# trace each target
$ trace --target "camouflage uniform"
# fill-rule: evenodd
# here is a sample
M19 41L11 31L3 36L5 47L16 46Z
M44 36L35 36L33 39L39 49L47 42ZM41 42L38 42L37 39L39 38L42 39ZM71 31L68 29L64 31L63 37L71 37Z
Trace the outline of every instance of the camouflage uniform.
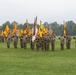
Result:
M48 34L46 37L46 50L49 50L50 39Z
M53 35L52 34L50 39L51 41L51 46L53 52L55 47L55 46L54 42L55 44L55 36Z
M35 42L36 44L36 50L39 50L40 48L40 37L37 35Z
M20 45L22 49L23 47L23 35L21 35L20 38Z
M71 39L70 35L67 35L66 38L66 45L67 49L70 49L70 45Z
M61 50L64 50L64 37L62 35L57 39L60 39L60 42Z
M7 48L10 48L10 45L11 37L10 33L9 33L6 40L7 44Z
M49 50L49 43L50 39L49 41L49 36L46 34L43 35L43 40L44 48L45 50Z
M26 50L27 46L27 42L26 38L27 38L25 34L23 34L23 46Z
M36 43L32 41L32 35L30 35L30 47L33 51L35 47L34 45Z
M17 48L18 38L18 37L15 33L13 41L14 48Z
M40 45L41 49L41 50L45 50L45 41L43 36L41 39L40 37L40 41L41 41L40 43L41 47Z

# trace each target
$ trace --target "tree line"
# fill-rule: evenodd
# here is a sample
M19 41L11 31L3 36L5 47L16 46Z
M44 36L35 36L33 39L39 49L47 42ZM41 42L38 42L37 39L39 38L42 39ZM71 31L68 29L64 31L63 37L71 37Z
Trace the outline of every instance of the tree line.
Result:
M43 25L49 29L52 28L53 32L57 35L63 35L63 30L64 32L63 25L64 24L59 24L56 22L50 23L50 24L47 22L46 21ZM72 36L76 35L76 24L72 21L68 21L66 22L67 34L70 34ZM22 24L19 24L18 22L14 21L11 23L8 21L4 23L5 24L0 25L0 31L4 30L7 24L10 28L11 29L13 29L13 26L14 22L18 23L17 24L17 26L19 29L23 29L24 30L26 26L26 23ZM34 25L29 23L30 30L31 29L32 29L33 26ZM38 27L39 29L39 24L37 25Z

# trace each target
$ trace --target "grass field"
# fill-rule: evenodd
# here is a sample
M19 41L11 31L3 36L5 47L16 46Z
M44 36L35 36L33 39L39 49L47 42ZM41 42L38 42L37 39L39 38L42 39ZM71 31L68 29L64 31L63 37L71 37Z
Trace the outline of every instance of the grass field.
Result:
M28 49L21 49L19 43L18 45L18 49L14 49L13 46L12 42L11 44L11 48L9 50L6 46L6 43L0 43L0 75L76 75L76 49L74 45L74 40L71 41L71 49L66 49L66 46L64 50L60 50L60 46L59 41L58 39L55 44L56 44L55 49L55 51L53 51L52 52L51 47L49 51L41 51L43 50L35 51L37 50L32 51L29 47L29 46L28 44Z

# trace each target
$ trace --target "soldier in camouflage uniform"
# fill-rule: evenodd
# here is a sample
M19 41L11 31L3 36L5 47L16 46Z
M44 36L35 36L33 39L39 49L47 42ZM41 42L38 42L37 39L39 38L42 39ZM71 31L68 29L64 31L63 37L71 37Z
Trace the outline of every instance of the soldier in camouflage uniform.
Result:
M27 39L25 38L27 38L25 33L23 33L23 48L25 48L26 50L27 46Z
M62 35L58 38L60 41L61 50L64 50L64 36Z
M44 50L49 50L49 41L50 41L49 37L46 33L44 34L43 35L43 40Z
M70 35L66 35L65 39L66 37L66 45L67 49L70 49L70 45L71 39Z
M45 36L43 33L42 38L40 36L40 42L41 40L40 44L41 50L45 50L45 41L43 36Z
M23 47L23 35L21 35L20 38L20 45L22 49Z
M14 49L15 48L17 48L18 40L18 35L17 37L16 33L14 33L13 40Z
M55 45L55 36L53 35L51 35L50 42L51 40L51 45L52 51L54 51Z
M75 48L76 46L76 36L73 37L73 38L75 41Z
M4 35L0 35L0 42L4 42Z
M33 51L35 47L35 41L32 41L32 33L30 36L30 47Z
M11 35L9 31L6 41L7 43L7 48L11 48L10 47Z
M50 39L48 33L46 36L46 50L49 50Z
M39 50L40 48L40 44L41 46L40 42L40 38L39 35L37 35L35 40L36 46L36 50Z

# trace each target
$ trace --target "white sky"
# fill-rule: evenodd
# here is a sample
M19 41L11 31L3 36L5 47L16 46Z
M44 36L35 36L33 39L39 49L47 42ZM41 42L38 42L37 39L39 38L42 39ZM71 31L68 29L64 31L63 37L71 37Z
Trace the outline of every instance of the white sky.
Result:
M76 0L0 0L0 25L6 22L7 21L13 22L14 21L18 21L16 22L24 24L26 21L27 18L29 22L29 23L33 23L34 21L35 16L37 15L38 19L38 23L39 23L41 19L43 23L47 21L49 23L53 23L51 22L57 21L59 23L63 23L63 20L67 21L72 20L76 23Z

